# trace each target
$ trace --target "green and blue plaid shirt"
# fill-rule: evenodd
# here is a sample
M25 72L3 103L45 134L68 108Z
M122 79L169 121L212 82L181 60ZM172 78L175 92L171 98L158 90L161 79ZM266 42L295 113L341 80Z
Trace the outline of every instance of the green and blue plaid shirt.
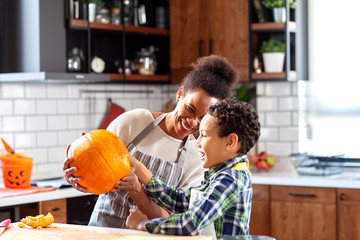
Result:
M249 226L252 194L251 175L250 170L241 170L231 169L238 163L248 161L246 155L233 158L206 171L201 185L195 188L203 192L201 200L196 201L190 209L189 206L191 188L187 190L177 189L175 187L166 185L162 181L155 177L151 179L145 189L150 198L169 211L175 213L165 219L160 218L149 220L146 224L146 228L148 232L172 235L197 235L201 229L214 222L217 237L245 235L249 235Z

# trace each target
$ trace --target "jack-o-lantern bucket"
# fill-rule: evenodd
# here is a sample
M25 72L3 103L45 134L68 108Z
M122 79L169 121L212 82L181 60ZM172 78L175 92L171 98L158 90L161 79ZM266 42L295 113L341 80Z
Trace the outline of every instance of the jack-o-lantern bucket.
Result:
M0 156L2 162L2 166L4 183L5 187L10 188L26 188L30 187L31 179L32 168L33 164L32 165L33 158L28 157L15 154L7 155Z

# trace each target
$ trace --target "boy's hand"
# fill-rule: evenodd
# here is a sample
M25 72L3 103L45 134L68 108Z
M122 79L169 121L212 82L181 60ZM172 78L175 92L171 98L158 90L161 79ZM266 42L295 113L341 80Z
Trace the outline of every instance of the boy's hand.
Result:
M129 175L121 179L114 187L112 191L123 190L131 191L136 192L140 192L142 188L137 176L133 172L131 168Z
M148 220L146 216L138 209L130 209L130 213L126 221L126 226L132 229L137 230L146 231L145 224L147 221Z

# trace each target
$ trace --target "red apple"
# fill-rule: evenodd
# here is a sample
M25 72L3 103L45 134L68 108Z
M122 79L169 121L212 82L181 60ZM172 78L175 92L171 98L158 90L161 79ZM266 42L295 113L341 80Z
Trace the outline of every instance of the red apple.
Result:
M261 161L256 165L258 170L266 170L267 169L267 165L266 162L262 161Z

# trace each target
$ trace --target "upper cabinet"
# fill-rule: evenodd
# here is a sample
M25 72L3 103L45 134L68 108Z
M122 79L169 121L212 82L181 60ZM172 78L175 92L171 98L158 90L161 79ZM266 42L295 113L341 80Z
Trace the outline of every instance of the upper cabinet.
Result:
M169 23L168 14L169 4L167 0L155 0L151 1L141 0L99 0L95 1L91 0L86 1L66 0L66 5L65 10L66 24L67 72L79 72L111 75L110 76L111 81L132 82L170 82L169 72ZM93 6L93 1L98 4ZM91 9L95 10L94 14Z
M250 76L250 81L257 81L278 80L283 81L308 80L308 71L307 60L308 56L307 49L307 0L287 0L279 1L249 0L250 38L249 54L250 58L250 66L249 70ZM280 3L283 3L283 8L276 5Z
M240 75L240 81L249 81L249 53L248 49L249 45L249 33L248 0L230 0L226 1L220 0L170 0L170 55L171 82L177 83L181 82L190 69L190 64L200 57L215 54L228 58L231 63L236 67Z

